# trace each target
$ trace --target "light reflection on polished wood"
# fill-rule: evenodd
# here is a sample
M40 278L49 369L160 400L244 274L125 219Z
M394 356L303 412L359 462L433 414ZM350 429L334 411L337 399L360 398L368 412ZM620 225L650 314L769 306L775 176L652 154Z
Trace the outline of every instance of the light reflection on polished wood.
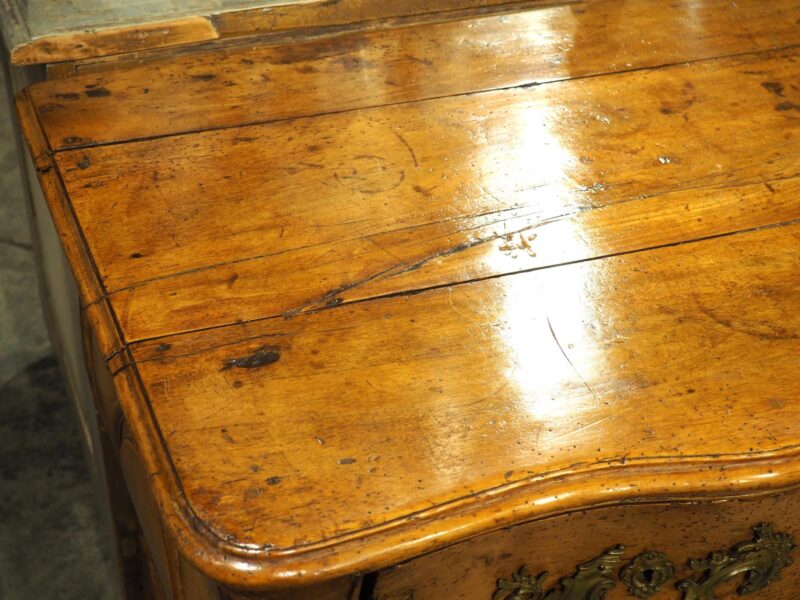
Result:
M103 71L52 81L31 90L43 125L54 147L68 147L279 119L586 76L793 46L799 42L795 23L800 17L800 7L792 0L732 3L727 0L679 0L668 5L652 0L600 1L582 6L568 5L448 23L435 23L367 33L352 33L301 43L281 45L247 45L153 60L140 65L138 60L111 75ZM688 108L689 95L676 89L675 109ZM673 90L663 89L664 102Z
M800 350L799 33L782 20L797 10L795 2L741 3L708 0L670 4L680 26L699 35L677 36L679 26L657 19L651 1L592 3L309 42L306 46L225 50L37 85L20 99L20 114L52 210L82 290L93 335L112 375L125 422L125 472L139 493L136 507L163 528L173 565L185 560L211 580L244 592L265 589L291 596L293 586L322 582L333 598L359 593L356 577L536 518L632 502L656 502L671 531L667 549L606 534L595 543L643 545L665 551L679 547L691 534L676 525L693 512L685 503L704 502L710 522L698 525L701 537L725 548L738 540L714 537L714 518L723 519L733 498L750 498L760 515L772 495L800 484L797 357ZM400 581L400 591L449 597L419 578L429 563L420 558L411 577L380 575L376 591ZM775 517L779 530L793 532L794 494ZM254 85L250 62L255 56L267 78ZM747 536L750 524L743 512L734 524ZM438 76L421 80L419 61ZM590 558L576 545L573 565ZM469 52L454 51L472 33ZM448 552L434 554L433 563L450 560ZM554 554L556 540L541 541Z

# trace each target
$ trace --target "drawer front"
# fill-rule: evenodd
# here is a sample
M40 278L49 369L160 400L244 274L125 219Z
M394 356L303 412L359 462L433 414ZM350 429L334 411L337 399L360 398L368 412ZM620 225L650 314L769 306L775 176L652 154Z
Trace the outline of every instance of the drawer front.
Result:
M725 502L634 505L589 510L529 523L488 534L414 560L380 573L375 587L374 600L590 600L634 598L660 600L721 600L740 597L742 591L755 600L796 600L800 594L800 549L794 549L794 540L800 540L800 492L794 491L771 496Z

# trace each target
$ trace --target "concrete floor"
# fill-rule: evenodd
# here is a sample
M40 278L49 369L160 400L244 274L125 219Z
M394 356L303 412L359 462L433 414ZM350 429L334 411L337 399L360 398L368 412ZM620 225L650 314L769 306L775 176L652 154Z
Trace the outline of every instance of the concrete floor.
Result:
M8 105L3 93L0 102L0 600L113 600L118 598L113 581L110 542L101 524L93 483L85 460L75 414L69 400L57 361L52 353L40 307L33 254L29 235Z

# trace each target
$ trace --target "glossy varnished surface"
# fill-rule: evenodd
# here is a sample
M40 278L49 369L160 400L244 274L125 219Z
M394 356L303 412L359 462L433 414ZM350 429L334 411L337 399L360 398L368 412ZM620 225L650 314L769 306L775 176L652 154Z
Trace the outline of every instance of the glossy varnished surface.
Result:
M800 326L797 310L800 231L800 224L657 250L331 309L287 320L279 319L178 338L167 351L151 343L132 352L184 487L201 519L213 524L220 538L234 533L240 542L283 547L312 542L386 522L488 489L585 465L665 459L679 472L682 456L744 454L792 446L797 442L798 424L787 418L797 389L793 371L800 349L795 332ZM232 361L265 356L264 366L249 369ZM680 494L695 481L677 479L672 493ZM528 502L551 502L531 488ZM612 487L595 490L614 497L621 491ZM207 489L211 480L220 482L217 490Z
M179 548L200 568L224 581L260 585L346 574L378 567L518 521L601 504L731 497L800 484L797 358L800 347L800 214L797 157L800 92L795 83L799 54L794 1L671 3L674 22L660 19L649 1L600 0L573 6L329 38L299 46L243 48L72 78L35 86L19 105L29 141L88 308L88 317L115 378L122 409L157 505Z
M31 90L44 128L55 149L243 124L538 83L794 46L798 43L796 22L800 17L800 6L791 0L734 3L724 0L683 0L666 4L648 0L629 2L598 0L588 4L565 3L561 6L445 23L431 23L380 31L351 33L328 38L282 45L244 45L131 64L111 74L102 71L50 82Z
M770 223L797 210L796 116L775 107L800 96L789 87L781 99L762 84L792 80L798 53L787 51L683 66L449 98L251 127L237 128L59 153L57 160L95 260L129 341L194 329L200 319L206 327L295 312L340 301L489 276L701 237ZM107 222L120 218L126 225L108 236ZM740 143L746 130L749 144Z

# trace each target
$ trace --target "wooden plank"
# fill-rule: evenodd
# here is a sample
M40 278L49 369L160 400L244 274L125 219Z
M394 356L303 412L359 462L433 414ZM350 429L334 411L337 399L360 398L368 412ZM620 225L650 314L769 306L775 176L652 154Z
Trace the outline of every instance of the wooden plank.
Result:
M362 25L385 19L401 19L405 17L434 18L441 13L456 12L466 9L491 9L504 6L522 5L526 0L424 0L405 0L390 2L382 2L374 0L337 0L333 2L322 0L308 2L260 7L235 11L220 12L214 16L214 22L222 34L227 36L244 35L268 31L279 31L348 25L356 23ZM562 4L572 3L576 0L554 0ZM542 0L547 3L553 0Z
M0 4L0 28L14 64L25 65L80 60L150 49L161 49L183 44L211 40L221 36L232 37L280 31L310 29L414 16L433 18L452 11L514 4L522 0L406 0L388 2L369 0L255 0L251 1L213 0L166 1L150 0L133 3L92 0L78 3L60 0L6 0Z
M218 38L219 34L211 22L202 16L193 16L163 21L139 23L140 24L101 28L100 30L82 29L32 39L11 49L9 56L13 65L35 65L68 60L78 60L92 57L130 52L149 48L201 42Z
M797 44L800 38L795 22L800 18L800 6L792 0L732 3L727 0L682 0L654 8L652 1L610 1L546 8L514 14L341 36L274 47L250 44L237 48L218 49L129 67L121 71L93 73L42 84L32 89L45 130L56 148L144 137L278 119L563 79L740 53Z
M797 111L781 109L800 100L800 92L791 88L798 52L792 51L729 59L431 101L299 120L59 153L56 157L92 252L129 341L197 328L294 312L343 301L529 269L764 225L797 217Z
M676 475L695 461L764 456L794 446L800 429L795 360L800 350L800 225L796 224L561 267L324 310L288 320L275 319L168 338L134 347L133 355L186 496L198 518L219 536L246 547L278 549L358 539L360 553L369 539L412 518L417 542L428 523L455 536L449 504L475 501L473 518L499 524L511 506L483 506L480 493L525 481L531 484L514 505L536 513L624 493L601 475L589 475L585 488L554 498L540 477L581 473L612 463L632 473L614 475L645 497L658 477L651 466L645 481L635 475L636 465L658 463L670 494L732 486L724 471ZM736 477L737 493L771 481Z

